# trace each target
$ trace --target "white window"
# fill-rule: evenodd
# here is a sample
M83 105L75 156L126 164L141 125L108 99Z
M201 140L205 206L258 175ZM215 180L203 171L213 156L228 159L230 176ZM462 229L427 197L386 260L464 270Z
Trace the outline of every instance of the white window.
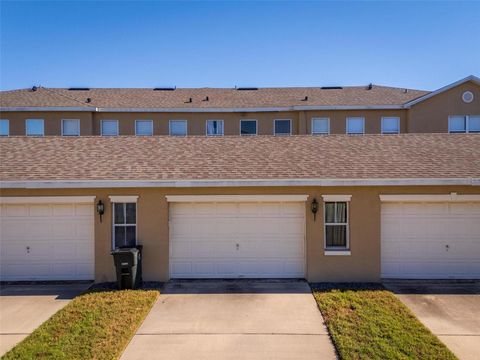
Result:
M5 119L0 119L0 136L9 136L9 120Z
M44 120L42 119L27 119L26 122L26 135L29 136L44 136Z
M480 132L480 115L465 116L449 116L449 133L475 133Z
M346 122L346 133L349 134L364 134L364 118L362 117L347 117Z
M382 117L381 122L381 133L384 134L396 134L400 133L400 118L398 117Z
M122 247L135 247L137 243L137 229L136 220L137 214L136 203L113 202L113 232L112 246L114 249Z
M171 136L186 136L187 134L187 120L170 120L169 125L169 132Z
M135 123L135 134L138 136L152 136L153 134L153 121L151 120L136 120Z
M291 120L289 119L275 119L274 122L274 135L291 135Z
M329 134L330 132L330 119L328 118L312 118L311 125L311 133L315 135L316 134Z
M62 130L62 136L79 136L80 134L80 120L78 119L62 119L62 127L61 132Z
M119 135L118 124L118 120L101 120L101 135L104 136L115 136Z
M224 135L224 121L222 120L207 120L206 123L206 135L209 136L220 136Z
M325 246L325 250L346 250L349 248L348 229L348 201L325 201L324 206Z
M242 119L241 121L240 119L240 135L257 135L257 120Z

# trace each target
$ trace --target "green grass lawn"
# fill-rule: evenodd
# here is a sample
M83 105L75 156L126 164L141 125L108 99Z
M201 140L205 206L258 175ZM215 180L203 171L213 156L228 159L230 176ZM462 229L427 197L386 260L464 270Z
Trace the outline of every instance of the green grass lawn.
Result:
M437 360L457 358L425 327L419 321L404 304L391 293L380 286L350 286L318 285L313 284L312 290L338 353L341 359L433 359Z
M119 357L149 311L159 294L157 290L124 290L122 291L95 291L77 297L66 306L55 314L25 339L5 355L2 359L115 359Z

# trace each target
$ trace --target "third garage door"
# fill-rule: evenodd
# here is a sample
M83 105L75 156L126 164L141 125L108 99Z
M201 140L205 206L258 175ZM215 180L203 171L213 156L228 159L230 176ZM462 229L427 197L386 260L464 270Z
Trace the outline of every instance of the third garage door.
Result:
M170 278L303 278L305 274L305 202L232 202L188 203L170 203Z

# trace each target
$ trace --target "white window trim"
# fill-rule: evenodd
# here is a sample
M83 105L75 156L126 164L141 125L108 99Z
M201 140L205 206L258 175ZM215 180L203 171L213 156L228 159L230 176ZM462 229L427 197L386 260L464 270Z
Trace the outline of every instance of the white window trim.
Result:
M138 245L138 207L136 201L134 202L122 202L116 201L118 202L112 202L112 227L111 246L112 250L116 249L115 244L115 227L120 226L124 227L131 226L135 225L135 246ZM135 216L136 220L135 224L115 224L115 203L120 203L124 204L129 203L135 203L135 208L136 212ZM126 208L125 210L125 214L124 215L126 219Z
M351 200L352 195L331 195L325 194L327 195L322 195L323 201L326 202L350 202Z
M206 136L224 136L225 128L224 126L225 124L223 119L207 119L205 122L205 132ZM211 121L215 121L220 122L223 124L222 127L222 133L220 134L208 134L208 122Z
M314 135L329 135L330 133L330 118L328 117L315 117L311 118L311 134ZM314 132L314 127L313 125L315 120L327 120L327 132Z
M331 201L333 200L325 201L324 199L323 205L324 235L324 255L327 251L329 254L335 252L350 252L349 234L350 232L349 228L350 216L350 201L340 200ZM347 208L347 222L343 223L329 223L325 222L326 204L328 202L346 202ZM326 230L327 226L334 226L342 225L346 226L346 247L327 247L326 240Z
M80 120L81 119L61 119L61 135L64 136L79 136L81 135ZM65 135L64 132L64 121L77 121L78 123L78 134L72 135Z
M365 133L365 117L359 116L352 116L350 117L346 117L346 123L345 121L346 129L346 134L353 135L364 135ZM349 119L362 119L362 132L360 133L350 133L348 129L348 125Z
M400 128L400 117L394 116L385 116L381 117L381 134L399 134L401 133ZM386 118L392 119L390 118L395 118L397 121L398 127L398 131L396 132L385 132L384 129L384 123L383 125L384 119L388 119Z
M254 119L240 119L239 126L239 134L242 136L257 136L258 134L258 120ZM255 127L256 131L255 134L242 134L241 131L242 126L241 126L243 121L255 121Z
M139 196L109 196L109 198L110 202L115 203L115 202L126 203L136 203L138 200Z
M324 255L327 256L349 256L351 255L351 251L349 250L333 250L330 248L324 250Z
M28 136L45 136L45 123L44 119L36 118L25 119L25 135ZM28 134L28 127L27 125L29 120L41 120L43 125L42 134L34 134L32 135Z
M466 133L470 133L470 117L480 117L480 115L452 115L448 116L448 132L451 133L457 134ZM463 117L465 120L465 130L464 132L454 131L452 133L450 126L450 119L454 117ZM478 133L478 131L474 131L473 133Z
M287 136L292 135L292 119L274 119L273 122L273 134L276 136ZM290 129L289 133L281 133L277 134L276 131L276 122L279 121L289 121L289 127Z
M184 136L188 136L188 120L182 119L172 119L170 120L169 121L169 136L177 136L181 137ZM171 129L172 127L172 122L184 122L185 124L185 134L183 135L172 135Z
M110 119L102 119L100 125L100 132L101 136L118 136L119 134L119 122L118 120ZM103 132L103 122L106 122L104 121L115 122L116 122L116 134L112 135L104 135Z
M154 131L153 126L153 120L149 119L136 119L135 122L135 136L153 136ZM148 135L142 134L138 134L137 131L137 122L141 122L139 121L144 122L150 122L151 126L151 134L146 134Z
M0 123L1 121L5 121L7 124L7 130L8 130L6 135L0 135L2 137L6 137L10 136L10 123L9 119L0 119Z

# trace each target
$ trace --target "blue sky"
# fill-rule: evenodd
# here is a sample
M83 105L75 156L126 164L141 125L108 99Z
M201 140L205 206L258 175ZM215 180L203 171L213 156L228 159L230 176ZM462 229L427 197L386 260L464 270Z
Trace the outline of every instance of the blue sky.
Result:
M149 87L171 85L182 87L284 86L360 85L371 83L426 89L435 89L471 74L480 76L480 2L412 2L286 2L215 2L105 1L89 2L1 1L1 23L0 86L2 90L39 85L53 87L86 86L95 87Z

